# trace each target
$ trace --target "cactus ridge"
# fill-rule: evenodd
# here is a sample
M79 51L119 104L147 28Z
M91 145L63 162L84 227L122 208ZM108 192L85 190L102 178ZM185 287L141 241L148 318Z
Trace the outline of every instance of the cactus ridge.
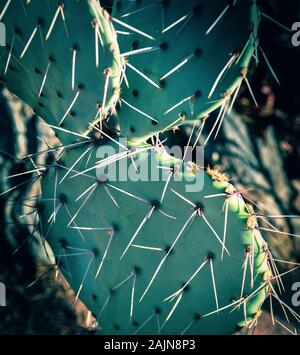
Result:
M266 256L267 246L255 224L249 225L251 216L244 201L225 177L212 169L196 171L194 166L188 165L166 154L162 148L143 144L138 146L122 145L123 159L116 161L117 157L112 155L99 161L99 149L120 151L115 141L100 145L88 142L82 147L65 151L61 161L53 162L42 181L43 197L42 217L45 228L44 237L50 243L59 266L79 297L90 309L98 321L103 334L179 334L183 332L191 334L221 334L232 333L244 322L250 322L260 309L268 290L263 276L270 271ZM133 173L136 168L146 172L147 165L150 172L151 165L160 178L156 181L145 181L139 174L134 182L117 177L125 171ZM186 192L186 186L194 184L198 176L204 187L200 192ZM110 181L105 173L109 163L110 168L116 168L117 181ZM255 294L237 309L231 313L239 298Z
M156 133L206 117L213 111L225 105L229 106L246 75L251 58L257 44L256 35L258 24L258 12L253 10L256 2L246 1L222 1L216 0L204 2L196 0L180 2L174 0L166 1L145 0L141 2L125 0L115 1L112 19L119 33L118 40L125 73L122 78L121 106L118 113L122 134L138 140L143 140Z
M79 1L73 0L54 2L43 0L27 2L13 1L8 4L2 20L6 26L8 43L1 57L0 68L2 75L1 79L12 92L29 104L35 112L44 119L49 125L59 127L56 132L60 140L66 144L73 141L82 135L90 128L89 123L103 119L109 110L113 109L119 95L120 66L115 32L108 19L108 15L95 0L90 1L84 0ZM7 0L0 0L1 10L5 5Z

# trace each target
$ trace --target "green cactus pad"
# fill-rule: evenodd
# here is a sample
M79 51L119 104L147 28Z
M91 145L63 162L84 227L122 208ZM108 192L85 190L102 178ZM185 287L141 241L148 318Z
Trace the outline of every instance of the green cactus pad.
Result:
M242 198L224 176L210 169L197 171L196 165L183 163L170 156L161 148L144 145L128 146L126 142L99 144L93 137L93 143L89 142L78 148L65 151L62 161L48 162L49 168L42 181L43 197L40 207L43 223L43 236L50 244L56 257L56 261L78 296L92 312L99 323L102 334L229 334L257 317L268 291L264 276L270 272L266 255L267 246L254 223ZM117 162L109 159L115 152L126 154ZM188 283L174 300L164 300ZM241 295L245 297L250 296L246 303L238 304ZM145 174L146 168L154 174L148 182L150 173ZM128 148L127 154L118 144ZM131 180L126 179L125 172L130 174ZM161 177L154 182L156 174ZM112 176L114 170L116 174L116 179ZM245 275L243 267L247 265ZM252 274L254 282L251 288ZM170 313L177 302L177 307ZM136 169L143 174L136 173ZM243 288L243 274L245 281Z
M1 81L15 94L31 106L34 111L50 125L60 126L63 130L56 130L57 135L65 145L78 139L78 135L84 135L89 128L89 121L100 120L99 109L102 104L102 118L113 107L119 96L119 87L120 69L115 30L108 19L109 15L100 6L97 0L71 0L59 2L43 0L26 2L1 0L0 7L7 34L7 46L0 49L0 69ZM96 49L98 45L99 62L96 58ZM67 130L75 133L75 135L62 131ZM97 32L97 45L94 37Z
M115 2L112 21L119 33L118 38L121 56L127 71L122 83L121 106L118 116L123 135L142 140L154 134L207 116L219 107L232 96L247 73L248 66L257 42L256 36L258 17L255 1L233 1L221 0L205 1L194 0L179 2L175 0L148 0L140 1L120 0Z

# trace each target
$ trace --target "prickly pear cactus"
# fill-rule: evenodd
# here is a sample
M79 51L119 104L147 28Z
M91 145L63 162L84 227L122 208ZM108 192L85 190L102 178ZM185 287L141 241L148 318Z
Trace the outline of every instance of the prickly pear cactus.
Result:
M260 314L260 309L268 291L267 282L271 276L266 255L267 247L258 230L256 219L239 194L228 181L227 176L208 168L206 172L198 169L192 164L186 164L168 155L161 146L138 145L130 146L118 138L104 145L102 140L94 139L77 149L66 150L61 161L48 162L49 168L42 181L43 198L39 209L42 213L44 238L50 243L59 266L81 300L86 304L98 321L102 334L231 334L238 328L254 322Z
M64 146L58 156L53 153L42 176L43 196L39 205L42 238L52 246L56 262L80 298L94 314L103 334L231 334L239 327L255 323L261 313L261 305L269 293L271 274L268 248L260 234L255 214L230 183L227 176L209 168L203 169L194 163L186 163L169 155L155 134L208 116L215 108L222 107L217 121L222 122L223 115L232 105L243 81L247 82L247 71L251 58L256 56L259 16L255 1L214 1L201 2L194 0L179 3L175 1L116 1L112 15L108 15L97 0L64 1L56 4L47 1L23 2L1 0L0 18L6 25L9 43L0 58L1 79L11 91L29 104L57 133ZM117 114L122 136L102 121L115 112L115 105L118 100ZM144 142L152 136L153 146Z
M119 31L118 38L124 70L122 78L122 89L121 106L119 110L119 120L123 135L142 140L158 132L206 117L217 108L228 106L245 78L250 61L257 45L257 32L259 17L255 1L206 1L192 0L180 2L173 0L162 1L154 0L136 1L120 0L115 2L112 20Z
M120 66L115 32L109 20L109 16L96 0L40 1L14 1L0 0L1 20L6 26L7 46L1 49L1 58L0 63L1 81L15 94L29 104L36 113L52 126L59 126L56 132L62 143L70 143L86 133L90 127L89 122L99 121L106 117L109 110L113 109L119 95Z

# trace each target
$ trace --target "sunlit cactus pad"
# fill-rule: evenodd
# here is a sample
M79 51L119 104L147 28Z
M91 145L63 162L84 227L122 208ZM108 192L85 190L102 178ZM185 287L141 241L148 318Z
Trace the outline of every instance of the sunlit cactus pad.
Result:
M78 135L83 135L90 128L89 123L104 117L108 110L113 107L119 96L119 85L120 69L117 44L115 31L108 20L108 14L100 6L97 0L71 0L58 2L45 0L33 1L14 1L0 0L0 7L2 16L1 21L5 23L7 34L7 46L0 49L0 69L1 81L14 93L31 106L34 111L50 125L59 126L63 129L55 131L64 144L78 139ZM62 130L68 130L75 134L67 133Z
M49 161L49 168L42 181L43 197L39 207L43 222L43 237L51 244L57 263L79 298L86 304L96 318L103 334L230 334L259 316L261 306L268 292L265 282L271 276L266 255L267 247L260 234L255 218L239 194L228 181L227 177L215 170L198 171L193 164L185 164L166 154L162 148L143 145L131 147L122 141L102 145L96 140L92 139L80 147L65 152L61 161ZM144 174L150 164L151 155L155 174L161 174L159 181L142 181L133 177L137 168ZM187 187L195 187L196 180L203 189L195 192L187 192ZM117 179L108 178L108 167L116 169ZM113 152L120 150L122 159L117 162ZM131 180L126 178L127 172L131 174ZM165 300L174 293L174 299ZM104 148L108 155L102 155Z
M250 60L255 49L258 24L258 14L255 1L237 1L217 0L207 1L191 0L187 1L167 0L146 0L140 1L120 0L115 2L112 20L119 33L118 38L121 55L126 72L122 81L122 95L119 119L123 134L138 139L148 137L157 132L175 127L190 121L204 117L234 96L235 91L246 75Z

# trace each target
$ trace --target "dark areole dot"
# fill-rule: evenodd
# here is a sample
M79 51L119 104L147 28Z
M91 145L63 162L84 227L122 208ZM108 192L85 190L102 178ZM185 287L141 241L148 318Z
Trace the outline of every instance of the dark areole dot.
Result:
M137 275L141 273L141 268L137 266L136 265L133 269L134 273Z
M215 254L211 252L209 252L207 256L207 259L210 260L214 260L215 258Z
M59 244L60 244L62 248L66 248L68 245L67 241L63 238L60 238L59 240Z
M49 59L50 62L55 62L55 59L53 55L49 55L48 59Z
M157 208L161 207L160 206L160 202L158 200L155 200L151 201L151 206Z
M56 94L58 98L62 99L63 97L62 93L58 91L57 90Z
M98 296L96 294L93 294L92 293L91 298L95 303L98 299Z
M118 224L114 223L112 223L112 227L115 234L116 233L120 231L120 228Z
M159 307L155 307L155 313L157 314L161 314L161 309Z
M133 43L132 41L132 46L133 50L135 50L139 48L139 42L138 41L134 41Z
M197 57L201 56L203 52L201 48L196 48L195 52L194 53L196 57L197 55Z
M164 250L166 254L169 253L169 255L173 253L173 248L172 251L170 246L166 246L164 249Z
M158 122L153 120L151 120L151 124L154 126L158 125Z
M202 319L201 318L200 314L196 313L193 318L194 318L195 321Z
M195 203L196 207L195 206L195 210L198 210L201 209L199 210L203 212L204 210L204 205L200 202Z
M138 327L139 325L139 323L138 322L134 320L133 322L132 320L132 324L134 327Z
M15 27L14 31L15 33L16 34L20 36L22 35L22 32L20 28L19 27Z
M79 45L77 44L73 44L73 45L72 49L76 51L79 51Z
M199 15L202 11L202 7L201 4L199 4L195 6L193 10L193 12L195 15Z
M166 50L170 47L169 46L167 42L164 42L160 44L159 47L163 50L165 51Z
M38 106L42 108L44 108L44 104L40 102L38 102Z
M59 201L64 204L66 204L68 199L67 198L66 194L63 193L59 195Z
M164 8L168 7L170 3L170 0L162 0L162 4Z
M190 288L190 286L188 285L184 286L186 287L183 286L185 285L185 281L184 283L182 283L181 287L183 287L185 288L184 289L183 292L185 292L189 290Z
M132 134L133 133L135 132L135 128L134 127L130 127L129 130Z
M99 250L97 248L93 248L92 252L96 258L97 257L99 256Z
M132 91L132 94L134 97L138 97L139 95L139 91L135 89Z
M34 70L36 74L41 74L41 71L39 69L35 67Z
M202 95L202 94L201 90L197 90L194 95L195 99L199 99Z
M118 324L114 324L114 329L118 331L119 329L120 331L120 326Z
M70 111L69 115L72 117L75 117L76 116L76 112L74 111Z
M166 81L164 80L160 80L160 84L159 84L162 89L164 89L166 86Z
M39 17L37 21L37 23L39 26L43 26L45 23L44 19L40 17Z

